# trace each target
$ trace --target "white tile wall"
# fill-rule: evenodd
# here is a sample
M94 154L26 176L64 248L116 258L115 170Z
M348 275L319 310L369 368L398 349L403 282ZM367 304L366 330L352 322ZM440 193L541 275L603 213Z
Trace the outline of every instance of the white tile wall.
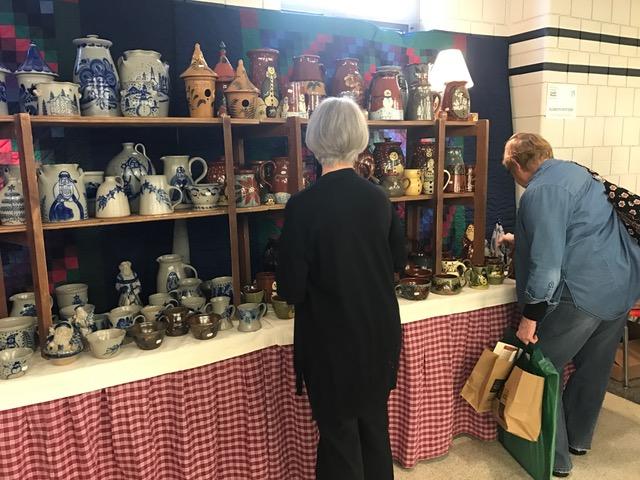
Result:
M592 18L599 21L606 22L610 22L612 15L612 0L596 0L592 2Z
M571 0L571 15L575 17L582 18L591 18L592 10L592 0Z

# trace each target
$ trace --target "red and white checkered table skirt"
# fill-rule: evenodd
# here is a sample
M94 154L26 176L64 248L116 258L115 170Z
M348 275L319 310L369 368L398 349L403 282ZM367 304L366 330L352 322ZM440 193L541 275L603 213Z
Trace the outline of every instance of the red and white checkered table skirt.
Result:
M314 478L317 433L306 397L295 396L291 346L275 346L209 365L66 398L0 412L0 480L86 479L97 480L190 480L219 479L302 480ZM394 457L401 466L410 467L420 460L445 455L455 435L468 434L484 440L495 439L495 425L489 415L477 415L458 395L483 348L495 342L516 314L516 305L510 304L410 323L403 326L403 345L397 389L392 394L389 405L390 431Z

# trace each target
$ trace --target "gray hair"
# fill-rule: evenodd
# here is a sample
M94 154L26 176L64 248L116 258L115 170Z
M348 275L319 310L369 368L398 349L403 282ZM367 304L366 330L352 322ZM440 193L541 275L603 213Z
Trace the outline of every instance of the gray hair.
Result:
M369 139L369 131L363 111L352 99L331 97L324 100L312 114L308 124L305 141L307 146L314 154L323 167L332 167L338 164L355 162L358 155L367 147Z

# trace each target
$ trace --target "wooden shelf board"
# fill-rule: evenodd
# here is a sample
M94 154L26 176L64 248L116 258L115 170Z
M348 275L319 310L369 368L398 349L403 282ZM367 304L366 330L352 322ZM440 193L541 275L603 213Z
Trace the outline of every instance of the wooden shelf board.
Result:
M0 124L14 123L14 117L11 115L0 115Z
M446 199L453 199L468 198L473 199L475 196L475 192L464 192L462 193L444 193L443 198Z
M104 127L108 126L119 127L152 127L156 126L167 127L201 127L222 126L223 122L223 118L202 118L180 117L86 117L52 116L32 116L31 120L32 126L67 127ZM261 121L254 119L231 119L231 123L232 127L253 126L259 125ZM262 122L265 123L285 123L283 122Z
M13 233L26 232L26 225L2 225L4 226L0 226L0 235L2 234Z
M392 197L391 196L390 201L394 203L401 202L409 202L424 201L431 200L435 197L432 195L419 195L417 196L406 196Z
M370 128L397 129L420 128L427 128L435 126L435 121L422 121L406 120L402 121L398 120L367 120L367 123ZM304 125L308 124L308 119L302 119L300 124Z
M224 215L228 213L227 208L222 207L208 210L197 210L177 211L171 214L153 215L131 215L126 217L108 218L91 218L87 220L72 222L43 223L43 230L54 230L80 228L97 227L111 225L127 224L170 220L196 218L209 217Z
M272 211L280 211L285 209L285 204L277 204L275 205L263 205L255 207L247 207L243 208L239 207L236 210L238 214L249 213L254 213Z

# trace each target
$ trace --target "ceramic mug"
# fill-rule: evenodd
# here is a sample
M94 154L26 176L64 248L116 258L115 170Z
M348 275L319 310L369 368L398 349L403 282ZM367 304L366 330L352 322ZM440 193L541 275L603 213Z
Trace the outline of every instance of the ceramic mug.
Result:
M471 288L478 289L486 289L489 287L488 278L488 271L486 265L472 265L472 267L465 272L465 275L467 282Z
M155 305L151 304L144 307L139 312L144 316L146 321L149 322L157 321L161 314L164 309L164 305ZM174 302L176 301L172 299Z
M179 305L179 302L168 293L156 293L149 295L149 299L148 299L150 306L160 306L165 307L169 305L176 307Z
M431 280L423 278L404 278L399 281L395 288L396 294L401 297L408 300L424 300L428 297L431 285Z
M207 313L213 313L213 308L212 304L207 302L205 297L197 296L190 296L188 297L183 297L181 300L181 305L188 308L194 312Z
M467 270L471 267L471 261L464 259L466 260L461 261L453 259L445 259L441 261L442 269L442 273L449 274L454 274L459 276L463 276Z
M294 318L295 313L295 309L294 305L289 304L282 298L276 295L272 295L271 301L274 311L279 319L290 319Z
M487 268L488 278L487 278L489 285L499 285L504 282L505 276L504 266L502 263L494 264L488 263Z
M243 298L246 303L261 303L264 299L264 290L252 285L247 285L243 287L242 295Z
M245 332L251 332L256 331L262 328L260 320L265 314L267 310L267 305L264 303L246 303L238 306L237 309L237 313L240 321L238 327L238 331Z
M183 193L181 189L173 186L168 185L165 175L145 175L143 179L140 198L140 215L156 215L173 213L175 206L182 202L183 197ZM171 190L178 192L178 199L172 202L170 195Z
M236 309L234 305L230 305L230 298L227 296L218 296L210 299L210 303L212 306L212 312L221 316L221 323L220 330L225 330L233 328L231 320L235 315Z
M211 297L223 296L227 296L233 299L233 280L231 276L223 276L214 278L207 283L210 285L211 291Z
M170 291L169 293L180 300L186 297L196 297L201 296L200 289L200 285L202 284L202 280L197 278L184 278L179 281L178 288Z
M405 195L410 196L417 196L422 194L423 186L422 173L420 169L405 169L404 174L405 178L409 180L409 183L405 190Z
M466 280L464 276L460 276L453 274L439 274L432 277L432 281L431 292L435 294L444 295L455 295L461 292L463 287L466 285Z
M144 322L145 316L139 313L142 308L138 305L130 305L128 306L123 306L117 307L109 311L109 319L113 327L125 330L128 330L139 320Z
M160 317L159 320L166 322L167 326L166 333L169 336L178 336L185 335L189 330L189 325L187 321L187 317L192 311L183 306L175 307L167 308Z
M88 303L88 285L79 283L73 284L66 284L58 286L54 290L59 308L61 308L72 305L80 305Z

